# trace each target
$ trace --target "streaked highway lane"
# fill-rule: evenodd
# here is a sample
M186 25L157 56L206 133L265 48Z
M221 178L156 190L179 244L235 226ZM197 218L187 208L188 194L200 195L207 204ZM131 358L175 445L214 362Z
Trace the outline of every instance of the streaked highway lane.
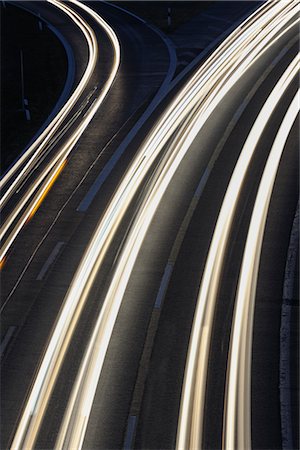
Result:
M17 243L4 269L6 286L10 280L10 274L18 269L14 264L18 247L22 254L24 240L26 244L40 238L41 242L27 264L23 279L19 282L19 278L5 309L4 320L11 320L21 325L25 321L25 330L17 330L17 344L24 345L19 342L31 327L33 337L37 331L39 338L35 341L34 337L21 354L27 354L27 363L25 356L23 366L31 367L38 358L30 349L38 347L42 353L46 340L43 329L39 334L40 323L45 321L44 329L51 330L54 304L59 308L64 294L55 294L48 276L51 269L40 283L36 281L35 269L39 266L39 272L53 248L53 240L58 239L65 241L63 249L69 259L67 264L62 266L54 283L56 292L61 291L60 286L66 286L71 267L75 265L82 248L78 241L87 239L105 204L118 179L122 166L116 170L117 174L110 177L104 190L105 195L99 207L99 201L88 210L85 221L83 215L75 211L89 185L112 155L119 142L126 134L147 103L164 80L169 67L168 52L163 41L150 28L131 19L126 27L131 31L129 36L122 30L124 19L119 12L108 13L111 22L116 24L122 42L126 47L123 55L121 73L109 95L109 101L106 105L106 112L99 113L81 140L79 149L69 162L59 182L59 187L51 191L44 204L26 228L20 239L21 243ZM39 320L39 298L49 299L45 304L45 315ZM17 320L16 315L21 315L16 310L19 298L22 298L20 308L26 313ZM70 204L65 208L65 197L68 201L70 189L75 189L75 195L70 195ZM5 368L15 366L12 356L11 361L7 358L5 362ZM54 211L59 211L52 225L50 214ZM15 424L8 420L7 434ZM134 151L134 147L125 155L128 160ZM44 219L50 228L43 231ZM102 48L101 54L110 56L108 51ZM140 58L141 50L148 57ZM23 377L18 386L22 384L24 389L25 385ZM10 356L14 354L14 345L12 345ZM15 397L13 392L4 397ZM97 77L102 74L103 66L100 74L98 69ZM159 56L155 55L155 49L159 52ZM150 81L145 86L145 78ZM99 5L100 10L107 7ZM15 373L13 367L9 373ZM30 307L34 302L33 312ZM26 317L28 312L32 319ZM74 215L68 220L69 214ZM40 292L38 299L36 291ZM128 75L128 66L131 71ZM155 75L151 74L155 69Z
M97 14L90 8L76 0L72 2L89 14L105 31L112 43L114 50L114 61L110 75L94 101L79 123L69 136L67 140L42 170L39 176L34 179L20 199L18 204L12 210L1 226L0 237L2 244L0 256L0 261L4 260L5 256L27 220L32 216L51 187L62 169L69 155L98 110L109 90L116 76L120 61L120 47L117 37L109 25ZM1 181L3 187L10 183L2 197L2 208L10 197L29 174L35 170L41 154L58 128L62 127L64 119L69 114L82 93L93 73L98 57L98 44L92 28L74 11L68 6L62 3L51 0L52 4L64 11L78 26L85 36L89 50L89 61L85 72L79 84L73 94L54 119L25 153L17 161ZM21 168L16 178L12 177ZM25 161L25 166L21 167Z
M240 448L251 448L252 444L251 433L251 378L252 344L255 298L262 243L271 196L280 160L291 130L299 113L299 90L291 103L286 114L283 119L271 149L260 183L251 219L244 252L235 304L235 308L233 320L229 353L225 396L223 441L225 449ZM300 68L298 57L294 76ZM290 66L289 71L292 71Z
M38 206L46 193L54 182L63 166L69 154L98 110L109 90L115 78L120 62L120 46L116 35L110 26L92 9L76 0L72 0L72 3L88 13L105 31L109 37L113 45L114 51L114 61L112 69L108 79L102 89L100 94L88 112L83 117L82 121L69 138L65 145L51 161L46 169L42 173L40 177L34 184L27 195L30 199L38 187L39 189L38 194L33 199L28 207L2 247L2 251L0 259L3 260L8 250L21 228ZM98 56L98 45L92 28L73 10L69 6L54 0L50 0L55 6L63 10L79 27L85 35L89 48L90 57L88 66L84 75L79 85L67 103L56 117L37 140L11 170L4 180L5 183L13 174L29 153L30 155L42 139L44 146L52 135L60 124L64 117L71 109L73 105L78 98L91 75L95 66ZM12 444L12 448L17 448L25 446L32 447L35 441L37 431L43 415L43 411L38 417L34 418L31 412L32 406L29 402L22 418L14 439ZM9 227L16 218L20 211L27 203L28 199L25 198L20 207L14 210L13 214L4 225L4 229L1 236L3 238ZM27 437L24 441L24 432L29 426L32 431L32 439L29 432ZM18 180L22 179L28 168L28 166L21 173ZM34 159L37 158L40 149L34 154ZM39 188L42 182L48 175L46 182ZM7 199L13 189L8 189ZM12 183L12 188L16 187L18 183ZM45 405L41 405L42 411L45 409ZM42 373L42 379L46 375ZM33 394L33 401L35 402Z
M259 114L242 150L240 158L235 168L223 202L209 252L204 273L202 278L191 337L184 382L177 441L177 448L200 448L202 444L202 428L204 420L204 410L207 372L212 326L218 290L225 252L228 243L231 226L244 177L258 141L273 111L299 70L299 58L296 58L275 87ZM250 429L250 412L249 391L241 390L240 402L244 405L245 418L240 418L238 432L229 432L230 436L229 441L224 441L225 448L251 448ZM235 429L234 424L238 419L240 413L233 414L234 407L232 402L230 412L227 413L226 425L229 430ZM249 376L249 365L244 373L245 378ZM236 441L236 436L240 432L243 437ZM251 340L248 333L247 345L251 345ZM223 431L227 436L227 428ZM230 386L234 393L233 385ZM245 401L245 395L249 402Z

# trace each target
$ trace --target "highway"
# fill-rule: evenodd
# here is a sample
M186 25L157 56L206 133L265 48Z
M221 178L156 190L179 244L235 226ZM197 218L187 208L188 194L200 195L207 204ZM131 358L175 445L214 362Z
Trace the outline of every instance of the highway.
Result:
M298 2L271 2L263 4L241 25L181 84L172 89L162 107L154 113L134 141L134 149L125 159L90 210L82 209L82 205L92 194L88 182L85 188L86 195L77 207L83 221L76 219L69 230L67 219L57 231L59 239L53 258L64 248L59 259L60 264L35 294L35 298L47 300L28 303L24 322L14 344L15 355L22 355L25 348L35 348L28 374L15 392L9 387L3 401L5 409L16 397L23 410L12 412L7 421L11 429L4 438L6 442L13 437L11 448L164 448L195 449L202 448L251 449L253 441L251 430L258 426L251 408L252 341L255 305L265 229L277 173L288 143L295 150L295 137L290 144L299 108L296 79L299 68L297 52ZM91 15L104 28L113 44L113 64L101 94L83 114L82 123L68 130L62 149L49 164L43 165L32 193L46 177L46 185L42 187L4 244L3 259L11 245L18 256L18 242L25 242L35 216L17 239L17 234L37 205L104 99L116 75L126 38L121 32L117 40L112 29L87 6L74 1L72 11L63 11L74 19L76 14ZM41 281L44 276L33 251L30 269L12 279L3 308L8 310L7 318L17 316L18 292L27 285L30 290L33 273ZM13 358L5 358L3 371L7 376L18 370ZM39 222L40 232L49 248L52 229ZM5 234L15 219L11 215L22 207L13 201L12 211L4 223ZM90 59L96 58L96 42L90 29ZM45 200L54 203L57 192L56 183ZM104 15L113 23L114 11L103 7ZM19 369L28 359L25 353L18 361ZM118 12L114 28L118 30L118 22L124 13ZM68 204L62 212L62 218L71 212ZM272 391L273 404L277 407L276 394ZM3 268L14 258L13 252ZM291 202L290 220L295 205ZM25 169L25 188L28 174Z
M92 28L75 12L67 6L54 0L52 4L61 9L71 17L84 35L88 46L89 58L85 72L80 82L67 102L51 122L36 140L5 175L1 181L1 188L3 192L0 205L3 216L3 208L14 193L20 193L20 201L3 221L1 228L0 237L3 243L1 248L0 263L4 260L7 253L21 229L34 213L63 168L70 153L86 128L96 113L107 94L115 78L120 62L120 47L115 33L101 18L79 2L74 1L74 4L85 10L89 11L91 15L104 29L112 43L114 50L114 58L111 72L100 93L89 108L88 104L95 90L95 87L85 95L86 99L82 106L77 104L92 75L98 58L98 44ZM81 113L83 118L61 147L57 153L47 159L50 143L52 148L65 132ZM29 184L28 179L46 159L46 167L42 170L40 175Z
M193 243L188 246L190 254L186 249L183 256L183 261L181 265L181 272L186 273L187 256L189 255L189 259L203 259L202 255L209 251L207 260L204 267L200 268L201 275L201 288L198 296L196 314L193 327L189 350L187 368L181 403L181 414L177 437L177 444L178 448L201 448L201 444L206 448L221 448L222 444L222 426L222 416L219 411L223 410L223 395L221 386L224 379L218 374L218 370L225 373L224 366L220 364L219 360L224 359L227 351L223 349L226 345L226 336L225 332L228 325L229 317L229 312L228 308L232 306L232 300L230 300L234 294L235 285L233 279L233 264L232 259L237 257L236 252L225 264L228 269L222 268L223 275L225 279L221 284L219 268L222 263L222 257L220 242L226 242L226 234L222 231L223 226L222 221L229 228L230 221L226 223L230 214L234 213L234 208L232 203L228 204L226 202L233 202L239 192L238 187L239 185L237 180L242 176L241 163L238 163L231 180L221 210L219 217L214 219L217 223L210 226L216 227L210 247L205 246L203 242L198 244L198 248L196 252L192 249L191 245L196 245L196 230L194 230L194 236L190 238ZM165 331L161 331L161 338L157 345L155 363L153 362L152 380L148 384L146 388L149 392L144 402L145 414L138 437L138 445L143 448L156 448L161 438L166 448L172 448L175 444L174 440L175 432L175 420L165 421L163 415L168 413L173 409L177 410L178 406L178 398L174 399L171 394L177 391L180 385L180 375L171 382L169 379L171 373L176 370L176 363L178 366L178 354L184 353L183 346L176 334L174 323L176 319L174 317L175 313L171 313L171 306L169 306L168 311L169 316L164 316L165 326ZM234 426L238 426L239 432L243 433L244 428L246 428L245 434L249 433L249 422L250 404L244 401L250 395L247 387L243 386L244 391L240 386L239 394L241 395L239 409L243 404L243 413L245 416L245 423L241 412L233 414L232 410L228 413L226 426L230 427L234 430ZM167 299L174 302L174 297L189 298L187 292L192 293L192 288L189 287L189 283L193 283L193 296L197 290L197 286L191 275L186 279L174 268L174 278L179 278L180 282L173 281L177 288L170 288L172 293L167 292ZM203 203L201 200L202 210L199 214L198 225L198 234L207 234L207 228L201 222L200 215L207 221L209 220L209 212L212 207L212 204L216 205L214 209L218 210L217 203L213 196L214 187L210 186L208 203L203 210ZM265 123L258 114L256 130L249 134L248 139L245 144L253 151L256 140L259 135L257 131L259 127L264 127ZM240 438L237 433L233 432L231 435L232 441L223 443L224 447L231 448L250 448L249 439L245 444L245 441L234 441ZM263 78L257 77L258 81L251 89L251 83L243 96L239 90L239 94L244 100L240 110L246 105L253 92L258 88L257 83L261 83ZM251 315L245 313L244 317L245 323L249 324L247 339L247 345L250 345L245 353L250 357L251 355L251 323ZM218 342L215 357L210 348L211 344L210 333L214 332L216 326L218 330L217 338ZM182 319L184 312L183 306L176 304L176 314L180 316L181 322L177 321L177 330L182 330L182 328L188 333L185 329ZM287 74L291 75L290 80L287 80L287 87L299 69L299 61L295 61L293 71L292 67L287 70ZM209 398L209 403L205 403L206 377L209 368L211 387L208 394ZM218 314L218 322L212 325L213 317L216 313L214 310L214 305L218 300L218 307L222 312ZM249 365L244 373L245 379L241 379L241 383L250 383L249 377ZM232 380L231 391L229 388L227 395L235 393L238 387ZM269 103L274 100L271 99L262 110L268 111L268 114L272 113L272 108ZM238 133L238 137L240 140L241 129L246 129L250 126L244 121ZM151 404L151 396L160 399L157 406ZM214 179L220 181L224 175L221 171ZM165 364L161 364L162 375L158 374L160 365L159 360L164 360ZM253 448L268 448L269 443L266 439L263 446ZM198 141L201 147L205 146L205 133L202 141ZM195 272L195 263L189 266L190 272ZM270 427L263 433L270 436L272 428ZM203 422L206 429L203 437L201 429ZM231 423L239 417L242 421L237 424ZM231 146L237 147L237 142L231 139ZM168 379L168 386L162 388L165 379ZM223 159L223 172L228 163ZM178 342L178 347L173 351L174 342ZM276 95L282 94L284 90L277 90ZM204 180L199 185L199 189L203 189ZM234 131L231 123L229 128L230 132ZM152 429L156 426L156 438ZM233 357L237 357L241 354L235 352ZM148 423L151 424L152 434L148 427ZM228 307L219 305L223 301ZM233 241L233 246L237 239L230 237ZM230 145L227 148L227 156L229 153ZM242 294L240 298L245 299L245 294ZM297 114L298 108L294 111L293 115ZM241 162L245 158L241 153ZM231 246L228 251L230 255L232 251ZM168 427L170 435L166 437ZM251 116L248 111L248 118L253 116L253 111ZM251 241L250 247L254 245L254 241ZM295 117L290 121L292 126ZM180 284L184 284L184 288L180 288ZM234 232L231 231L231 236L235 236ZM235 338L236 345L240 342ZM240 209L237 217L241 216ZM239 248L241 248L241 241L239 241ZM253 186L253 177L250 182ZM227 431L225 427L225 434L227 437ZM167 350L162 350L163 345ZM234 397L233 404L237 401ZM161 434L164 429L164 436ZM289 132L289 127L285 131ZM230 135L225 137L230 139ZM175 265L180 265L178 261ZM214 276L219 277L214 280ZM164 426L160 426L163 421ZM205 444L200 443L204 440ZM294 152L296 147L294 143ZM278 413L278 404L276 407ZM189 240L188 236L185 240ZM236 386L234 390L232 386ZM162 392L158 392L161 388ZM163 409L164 413L160 412ZM275 89L273 95L275 95Z
M89 228L93 229L93 221L98 221L99 207L103 208L118 180L119 173L106 185L106 193L102 205L97 204L93 209L89 208L89 219L84 222L74 238L77 245L74 256L74 246L67 244L84 216L82 212L76 210L87 193L91 180L103 169L115 150L158 89L169 76L169 59L168 50L162 39L148 27L131 18L124 32L119 25L122 45L131 50L123 52L122 61L110 100L109 114L106 109L100 114L89 128L89 135L84 136L81 141L82 149L89 148L88 152L77 152L72 155L57 181L54 190L51 190L45 200L29 223L22 231L18 245L13 246L9 255L9 264L5 264L2 273L4 281L2 288L2 298L4 302L2 307L3 333L10 330L12 321L17 331L21 330L14 348L15 353L24 354L24 360L20 359L20 368L28 363L28 353L17 347L25 345L27 349L40 348L36 355L38 359L50 331L63 297L62 292L58 295L52 291L56 304L50 301L41 321L38 301L34 303L43 288L48 300L52 290L43 284L46 278L40 270L47 267L47 261L55 246L55 240L67 239L64 245L64 256L75 268L82 251L81 239L89 240ZM96 78L104 83L103 74L108 76L114 56L109 41L101 27L95 29L102 44L101 51L104 58L99 57L97 67L90 83L94 89ZM24 396L33 375L29 375L24 384L19 383L20 390L17 395L15 388L10 390L6 384L5 392L10 396ZM70 263L59 274L67 290L70 274ZM14 373L15 361L7 359L3 364L3 374L8 364L7 373ZM123 158L122 165L128 164L135 148ZM113 20L119 24L121 13L112 11ZM149 49L145 58L140 58L141 45ZM162 56L158 59L152 48L158 48ZM33 360L29 364L33 373L37 362ZM60 291L61 280L54 283ZM13 416L20 411L8 409ZM77 49L78 41L77 35L73 46ZM9 426L5 426L6 433L11 433ZM88 116L82 111L83 121ZM156 75L149 77L155 68ZM68 216L72 209L73 219ZM57 309L55 313L52 308L55 304ZM2 397L3 403L10 400ZM20 308L18 297L23 304ZM3 439L8 438L3 432ZM83 14L81 8L77 12ZM16 400L16 406L21 400Z

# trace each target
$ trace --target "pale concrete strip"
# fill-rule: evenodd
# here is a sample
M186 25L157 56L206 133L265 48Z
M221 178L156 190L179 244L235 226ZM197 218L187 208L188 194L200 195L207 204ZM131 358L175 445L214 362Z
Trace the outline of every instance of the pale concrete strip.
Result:
M36 279L37 280L39 281L43 279L50 267L54 262L58 255L61 249L65 243L63 241L59 241L55 246L48 258L43 266Z
M124 443L123 450L131 450L133 445L133 438L136 426L136 416L132 415L130 415L128 419L127 427L125 437Z
M2 358L9 343L17 327L15 326L10 326L3 339L0 346L0 358Z
M298 204L292 228L287 256L283 292L283 300L281 312L280 343L280 385L279 383L280 399L281 431L282 435L282 449L286 450L294 448L292 426L291 391L291 379L290 375L291 369L290 342L292 307L291 301L293 297L294 284L296 275L296 264L298 252L299 240L299 202Z

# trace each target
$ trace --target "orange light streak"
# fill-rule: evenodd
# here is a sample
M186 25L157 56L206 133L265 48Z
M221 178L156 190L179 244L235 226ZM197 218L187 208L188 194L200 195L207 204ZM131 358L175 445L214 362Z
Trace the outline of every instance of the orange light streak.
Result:
M30 221L35 214L46 197L48 193L60 174L65 166L68 160L64 160L58 167L54 172L54 173L50 178L43 189L40 197L37 202L33 205L33 208L26 222L26 224Z

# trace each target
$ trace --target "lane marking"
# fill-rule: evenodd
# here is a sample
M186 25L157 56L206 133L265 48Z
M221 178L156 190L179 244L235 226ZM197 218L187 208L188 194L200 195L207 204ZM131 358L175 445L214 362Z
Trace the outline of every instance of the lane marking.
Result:
M0 346L0 358L2 358L10 341L14 333L17 328L16 326L10 326L3 339Z
M132 448L133 441L133 437L136 425L136 419L137 417L133 415L130 415L128 419L127 427L126 432L124 443L123 450L131 450Z
M43 266L36 279L36 280L40 280L39 281L43 279L51 265L52 265L60 252L61 249L65 243L66 242L60 241L55 245L55 246L48 258Z
M162 301L165 295L169 282L173 269L173 263L169 262L168 262L165 268L165 269L161 282L155 303L154 308L158 309L161 307Z

